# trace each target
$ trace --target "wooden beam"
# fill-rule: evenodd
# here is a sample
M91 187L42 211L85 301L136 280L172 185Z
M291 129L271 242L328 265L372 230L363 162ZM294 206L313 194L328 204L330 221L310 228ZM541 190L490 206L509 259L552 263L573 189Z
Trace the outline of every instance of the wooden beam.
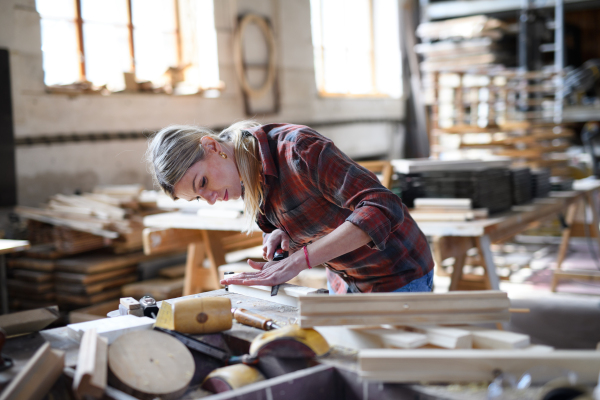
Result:
M566 350L559 350L550 352L540 351L507 350L503 351L491 350L443 350L427 349L401 350L385 349L381 350L370 349L359 352L360 375L365 378L385 382L403 383L412 382L464 382L491 381L496 377L498 372L519 376L531 369L542 366L570 370L576 373L581 384L596 384L600 367L600 352L596 351Z
M434 326L411 326L410 329L423 334L427 336L428 343L437 346L450 349L467 349L472 348L472 337L471 333L463 329L457 328Z
M78 398L82 399L90 397L95 399L99 399L103 397L107 383L107 357L108 343L106 338L98 336L97 330L93 328L84 333L80 343L76 372L73 381L73 390Z
M0 316L0 328L4 329L8 337L11 336L38 331L46 327L50 324L58 319L59 315L58 306L49 307L32 310L18 312Z
M510 349L527 348L530 344L530 339L529 335L501 330L488 329L475 326L465 326L459 328L470 332L472 336L473 348L484 349Z
M63 371L65 352L58 350L54 350L50 348L50 343L44 343L35 353L31 359L27 362L0 395L0 400L26 399L33 400L41 400L48 393Z
M333 296L320 295L300 296L299 300L300 322L300 327L351 325L385 325L458 324L462 319L467 323L508 321L510 303L505 292L497 291L473 291L471 292L451 292L442 294L426 293L381 293L353 294Z

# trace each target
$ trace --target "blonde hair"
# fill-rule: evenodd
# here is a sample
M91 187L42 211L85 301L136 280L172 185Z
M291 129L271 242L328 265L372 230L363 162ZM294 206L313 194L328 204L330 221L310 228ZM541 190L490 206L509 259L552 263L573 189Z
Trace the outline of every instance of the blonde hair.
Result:
M261 125L254 121L241 121L230 126L218 134L207 128L188 125L173 125L163 128L151 138L146 155L146 159L149 165L155 182L166 194L175 200L174 187L182 178L188 169L197 162L203 160L206 154L200 140L205 136L210 137L220 143L233 142L235 160L243 187L245 212L250 218L246 231L251 232L254 220L258 214L264 198L263 188L261 183L262 165L258 151L258 142L247 130Z

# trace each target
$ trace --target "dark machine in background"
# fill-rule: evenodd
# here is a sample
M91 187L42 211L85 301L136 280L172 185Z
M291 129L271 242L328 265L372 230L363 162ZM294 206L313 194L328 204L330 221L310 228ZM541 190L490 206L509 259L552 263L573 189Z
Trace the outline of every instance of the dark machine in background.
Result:
M17 204L16 182L15 149L13 123L11 90L9 60L9 52L5 49L0 49L0 207L9 207Z

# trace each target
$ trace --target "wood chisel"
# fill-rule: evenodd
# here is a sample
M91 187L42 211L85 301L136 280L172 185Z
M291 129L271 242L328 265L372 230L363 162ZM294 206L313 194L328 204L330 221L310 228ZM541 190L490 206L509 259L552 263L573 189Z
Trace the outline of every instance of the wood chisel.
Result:
M273 259L273 261L280 261L289 256L289 252L280 248L275 251L275 253ZM271 296L277 296L280 285L274 285L276 286L272 286L271 292Z
M254 313L248 311L244 309L232 308L231 310L233 318L237 321L243 324L267 331L280 328L273 320Z

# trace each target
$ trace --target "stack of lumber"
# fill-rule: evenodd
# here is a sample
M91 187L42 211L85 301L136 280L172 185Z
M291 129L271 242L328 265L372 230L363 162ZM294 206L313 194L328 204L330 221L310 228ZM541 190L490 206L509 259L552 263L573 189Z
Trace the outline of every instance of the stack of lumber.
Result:
M107 246L111 246L116 253L123 253L142 249L143 216L159 212L154 201L148 202L140 199L143 189L141 185L98 186L90 193L84 193L80 195L69 195L57 194L53 196L44 208L18 207L15 210L22 218L38 222L30 225L32 238L41 239L36 231L41 228L39 222L53 226L52 241L58 250L66 254L75 254ZM32 243L44 243L34 239Z
M473 209L471 199L454 199L432 198L418 198L414 200L414 208L410 210L410 214L416 222L429 221L467 221L482 218L488 217L488 209L484 208L478 209Z
M499 371L518 377L528 370L540 367L560 368L575 371L581 380L588 383L596 383L600 369L600 354L596 351L570 351L556 350L549 346L532 344L528 335L480 326L473 324L508 321L510 311L528 311L524 310L510 310L506 293L497 291L422 293L350 294L333 296L313 294L299 297L300 325L304 327L313 327L324 336L330 345L348 348L358 351L359 374L366 379L385 382L467 382L492 381Z
M141 252L120 255L97 253L57 260L55 276L57 301L62 308L72 308L88 306L120 297L122 285L137 281L137 265L142 261L148 260L150 256L146 256Z
M125 285L122 288L121 297L131 297L138 299L146 295L152 296L157 301L174 298L181 297L183 293L185 269L185 264L164 268L159 271L159 278L146 280Z
M427 22L418 26L416 33L425 43L415 45L415 51L424 57L420 67L424 71L447 70L476 66L504 65L511 66L515 64L515 55L516 40L514 35L515 27L497 19L481 15L434 22Z
M456 70L450 73L434 72L426 83L429 88L431 111L431 147L434 158L462 157L469 158L490 155L502 156L512 158L514 167L550 168L553 176L568 176L569 157L566 151L570 146L575 133L568 125L556 122L561 116L562 101L558 97L557 74L553 72L538 71L524 72L508 69L482 69L476 70Z

